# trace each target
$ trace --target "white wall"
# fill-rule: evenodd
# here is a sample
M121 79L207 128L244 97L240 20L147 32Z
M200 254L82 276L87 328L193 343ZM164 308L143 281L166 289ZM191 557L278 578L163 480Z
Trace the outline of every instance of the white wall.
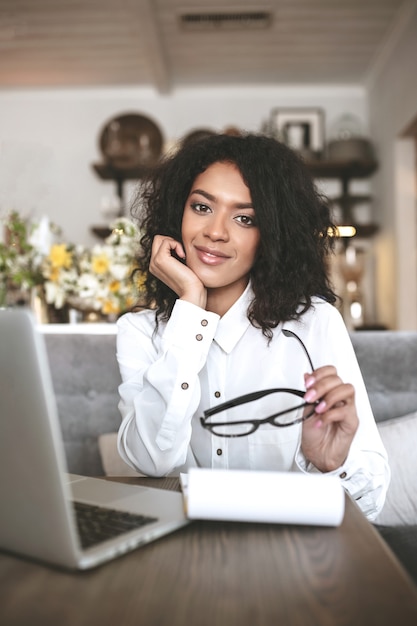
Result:
M128 112L135 112L150 116L160 127L165 139L169 143L195 128L208 127L219 131L232 124L246 130L258 131L274 107L320 107L324 108L327 133L339 116L346 112L356 114L368 128L367 92L361 87L290 87L185 89L176 91L168 96L162 96L149 89L0 90L0 216L13 208L26 215L37 217L45 214L63 229L66 239L75 243L91 244L97 242L89 230L92 225L107 223L100 210L103 196L115 195L114 183L101 181L91 168L92 163L101 161L98 139L102 127L114 116ZM127 194L133 190L129 184Z
M371 133L380 156L380 167L373 181L376 211L375 217L382 227L375 244L377 262L376 281L377 305L381 322L394 329L417 329L417 271L416 262L417 238L415 212L416 200L414 190L414 217L409 201L405 207L402 199L409 194L404 185L411 175L415 182L415 168L410 148L403 147L400 136L417 115L417 9L414 5L401 33L382 67L369 86L369 106ZM404 159L408 153L408 171L404 171Z

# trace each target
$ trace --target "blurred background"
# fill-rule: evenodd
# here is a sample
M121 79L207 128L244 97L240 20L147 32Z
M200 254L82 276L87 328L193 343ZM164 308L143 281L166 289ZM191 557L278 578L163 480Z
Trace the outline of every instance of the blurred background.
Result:
M104 240L114 219L129 215L129 203L138 181L166 151L175 149L180 141L213 132L262 132L284 141L300 152L311 170L320 189L330 197L338 225L352 227L340 240L332 269L337 287L344 300L343 313L350 328L417 329L417 222L416 215L417 79L417 4L416 0L272 0L265 2L225 0L217 4L203 0L0 0L0 217L5 218L12 210L32 222L44 218L60 227L66 240L92 248Z

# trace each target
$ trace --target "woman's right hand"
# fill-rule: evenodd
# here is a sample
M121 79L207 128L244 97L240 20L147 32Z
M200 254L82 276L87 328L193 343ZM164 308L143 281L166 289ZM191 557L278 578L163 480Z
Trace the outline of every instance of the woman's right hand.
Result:
M153 275L164 283L177 294L180 299L190 302L202 308L206 308L207 296L207 291L203 284L196 274L182 262L178 259L185 259L185 253L182 244L171 237L160 235L156 235L153 240L151 257L149 269L152 275ZM174 253L178 258L173 255Z

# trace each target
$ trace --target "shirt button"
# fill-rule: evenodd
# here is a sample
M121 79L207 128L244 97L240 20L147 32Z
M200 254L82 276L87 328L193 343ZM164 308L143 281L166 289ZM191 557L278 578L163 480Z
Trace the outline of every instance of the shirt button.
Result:
M181 385L181 387L184 391L185 390L189 388L189 384L185 382L184 381Z
M204 318L201 322L201 324L204 328L205 327L208 325L208 321L205 319Z
M345 471L343 472L338 476L342 479L346 478L347 477L347 473Z
M221 394L219 391L216 391L214 394L215 397L218 398L222 395Z
M201 334L197 334L195 338L196 338L197 341L201 341L203 339L203 335Z
M220 456L222 455L222 449L218 448L220 449L217 449L217 455Z

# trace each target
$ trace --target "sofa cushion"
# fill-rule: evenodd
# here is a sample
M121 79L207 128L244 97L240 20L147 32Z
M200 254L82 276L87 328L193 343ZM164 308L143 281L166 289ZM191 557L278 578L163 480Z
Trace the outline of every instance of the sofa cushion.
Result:
M393 526L410 524L417 525L417 463L416 459L417 453L417 411L400 418L396 418L379 423L378 428L383 442L386 448L391 469L391 482L388 490L386 502L382 511L376 520L376 524Z
M98 436L103 433L116 431L120 423L120 414L118 408L118 386L120 382L120 375L116 357L116 336L101 334L78 334L53 333L45 335L53 384L55 392L67 459L68 471L72 473L95 476L104 475L98 447Z
M415 364L417 351L417 331L357 331L351 333L352 342L365 382L373 412L377 423L410 413L417 410L417 380Z
M136 476L141 475L137 472L136 472L127 465L120 456L117 449L117 433L113 432L114 433L106 433L99 436L98 443L101 460L104 471L107 476Z

